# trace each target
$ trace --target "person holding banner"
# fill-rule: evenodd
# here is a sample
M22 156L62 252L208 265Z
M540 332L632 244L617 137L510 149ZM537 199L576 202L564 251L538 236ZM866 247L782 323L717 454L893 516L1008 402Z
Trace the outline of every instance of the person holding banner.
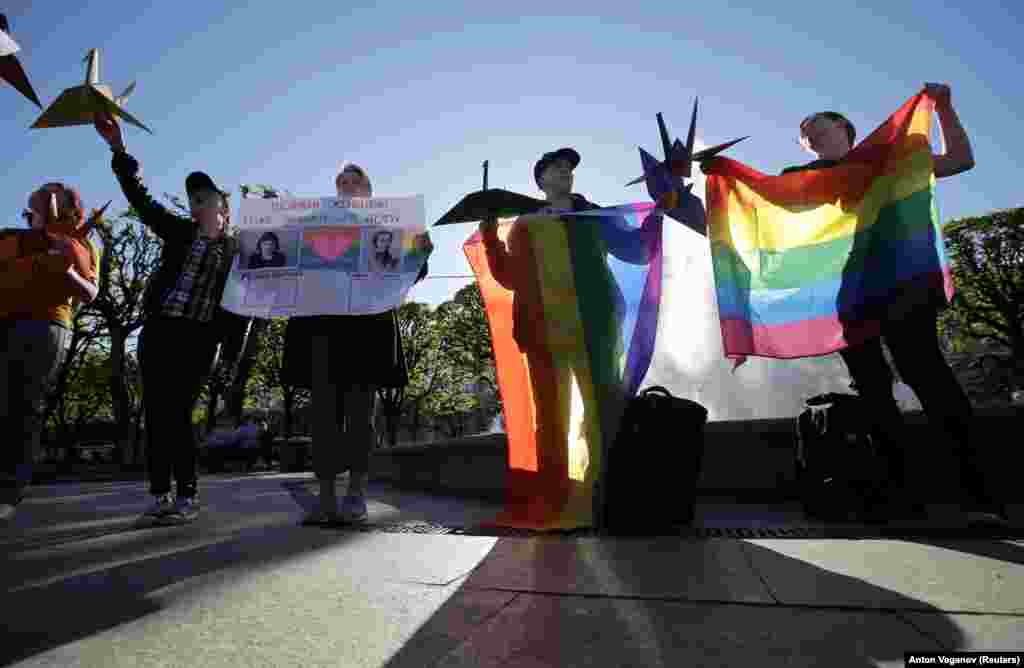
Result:
M197 482L197 445L192 423L192 413L202 385L212 369L225 322L235 322L224 317L219 305L231 264L239 244L225 232L230 220L228 193L218 188L206 173L191 172L184 183L190 207L190 218L171 213L150 196L139 175L139 163L127 152L118 122L109 114L97 115L94 126L113 151L112 168L128 202L139 215L141 222L164 242L160 265L148 282L144 305L146 319L140 335L139 352L143 384L150 484L154 502L142 516L163 523L183 523L197 520L199 509ZM171 495L172 470L177 494Z
M47 392L54 381L69 345L73 314L79 304L89 304L98 293L99 250L88 237L84 210L78 191L61 183L47 183L32 194L22 215L31 229L6 229L0 232L0 398L0 431L6 440L0 451L3 461L0 470L0 520L12 516L32 478L32 468L39 449L43 410Z
M363 522L369 517L365 498L369 467L369 455L374 442L373 420L375 396L378 388L404 385L408 382L395 309L383 313L366 315L327 315L291 317L286 328L282 375L288 383L311 390L313 418L313 465L319 484L319 504L301 520L304 525L321 525L336 522ZM347 164L335 181L338 198L372 197L372 187L366 172L359 165ZM350 480L339 510L336 488L336 477L347 470ZM383 230L374 236L374 251L389 252L390 241L384 246ZM422 248L430 250L429 236L425 234L418 239ZM415 281L426 277L428 269L425 261Z
M1006 523L1005 511L987 492L977 450L971 439L972 405L940 349L937 332L938 311L946 305L945 298L937 298L928 303L920 303L907 312L883 321L881 337L839 350L858 392L868 402L875 429L882 437L890 474L883 496L876 504L878 519L893 518L897 515L921 516L924 508L912 501L907 488L904 419L893 394L894 376L883 354L880 341L884 339L901 378L914 391L930 420L952 439L959 462L968 520L973 523ZM828 111L809 115L799 124L800 142L817 159L807 164L786 168L783 174L807 170L829 169L839 164L852 149L856 135L854 125L842 114ZM975 163L969 139L952 104L950 86L928 82L923 90L934 102L945 150L932 156L934 177L947 178L972 169Z

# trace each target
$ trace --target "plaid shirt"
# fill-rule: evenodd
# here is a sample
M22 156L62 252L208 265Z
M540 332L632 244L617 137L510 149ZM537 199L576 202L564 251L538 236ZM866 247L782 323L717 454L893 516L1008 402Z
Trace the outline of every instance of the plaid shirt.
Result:
M115 152L112 159L112 168L130 205L137 212L142 223L163 242L160 267L148 282L145 304L146 315L159 315L189 319L207 323L217 319L221 297L233 257L237 249L237 240L224 236L215 241L201 237L196 223L190 219L170 212L150 196L139 175L140 167L137 161L125 152Z
M215 241L199 237L193 241L175 286L163 299L161 314L168 317L182 317L202 322L212 322L219 301L216 288L218 281L219 269L224 259L226 242L224 236Z

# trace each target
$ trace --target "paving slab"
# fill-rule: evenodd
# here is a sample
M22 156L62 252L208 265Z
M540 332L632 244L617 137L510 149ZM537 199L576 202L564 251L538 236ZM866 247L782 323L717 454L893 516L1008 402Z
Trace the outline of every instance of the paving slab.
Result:
M571 541L546 538L509 538L500 540L468 580L467 587L532 592L661 598L675 599L771 603L773 599L750 565L736 540L694 540L682 538L619 539L582 537Z
M0 531L0 549L5 555L5 567L0 570L0 585L9 590L118 565L193 550L218 550L220 555L228 554L235 546L254 539L253 559L272 559L297 551L320 549L344 538L347 530L297 526L307 508L317 501L315 495L304 496L288 485L298 482L304 489L308 476L267 477L204 480L201 488L202 512L197 523L174 527L153 527L136 519L150 501L143 483L119 487L115 494L102 485L90 485L88 491L73 485L58 485L33 489L32 504L20 506L14 522ZM474 514L492 516L496 507L485 504L459 506L457 499L435 499L391 490L388 486L370 485L368 505L372 522L465 521ZM483 553L464 561L440 547L435 553L431 535L415 544L425 553L414 570L393 570L412 581L447 582L471 570ZM374 534L390 546L385 551L410 549L400 545L407 535ZM495 538L473 537L476 542L459 543L478 546L485 553Z
M404 645L415 632L455 591L459 585L427 586L368 578L364 569L351 568L351 561L342 558L352 545L347 544L264 568L237 567L183 579L152 590L142 586L133 594L127 586L98 588L90 595L80 591L70 596L66 589L56 589L17 599L19 615L4 620L6 652L17 646L26 654L19 666L93 666L99 667L170 666L381 666ZM417 559L416 551L406 551L410 560Z
M299 518L316 500L316 483L309 474L206 476L201 482L203 509L200 521L187 526L137 529L131 524L149 501L144 482L69 484L34 488L13 522L0 528L0 579L5 605L0 607L0 665L51 666L480 666L681 665L902 666L902 652L965 649L1021 649L1024 596L1024 541L742 540L727 539L558 537L507 538L375 532L298 527ZM407 492L371 483L369 503L372 523L421 522L463 527L494 516L497 504ZM797 518L792 507L731 509L716 508L718 523L747 514L768 526L791 526Z
M618 667L737 666L829 666L844 667L903 666L904 651L942 651L943 645L894 614L874 611L827 611L776 606L722 605L659 601L521 594L442 657L400 653L387 664L388 668L461 667L614 666ZM954 624L934 629L948 643L955 645L962 641ZM408 646L416 646L420 639L414 638Z
M867 540L855 541L784 540L748 540L741 544L753 567L779 602L789 604L897 609L919 609L923 607L950 612L976 612L1024 614L1024 544L1011 541L913 541Z

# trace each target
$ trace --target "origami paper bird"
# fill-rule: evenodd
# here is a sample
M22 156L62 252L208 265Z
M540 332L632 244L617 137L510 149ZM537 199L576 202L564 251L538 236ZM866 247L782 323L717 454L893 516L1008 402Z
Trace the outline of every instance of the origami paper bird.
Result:
M690 192L693 184L684 185L683 179L692 177L692 165L694 161L701 162L714 157L726 149L747 138L747 136L693 153L695 136L698 100L695 100L686 146L677 138L674 143L670 143L668 132L661 113L656 114L665 160L660 162L641 147L640 152L644 175L628 182L627 187L645 180L650 197L664 210L666 215L705 234L703 207L699 200Z
M103 215L112 202L112 200L110 200L98 210L94 210L84 226L84 232L86 235L103 225Z
M488 171L489 161L484 161L483 166L483 189L469 194L465 197L435 223L435 225L442 225L485 220L489 218L502 218L532 213L544 207L547 202L524 195L502 189L488 189Z
M20 47L9 34L9 25L5 15L0 14L0 77L9 83L26 97L42 109L42 106L21 65L14 54L20 51Z
M123 109L124 100L134 91L135 83L130 84L120 96L115 97L109 85L99 83L99 49L91 49L84 60L87 64L87 72L84 85L66 89L54 103L49 106L31 127L38 128L83 125L93 125L96 112L106 111L152 134L152 131L136 118Z

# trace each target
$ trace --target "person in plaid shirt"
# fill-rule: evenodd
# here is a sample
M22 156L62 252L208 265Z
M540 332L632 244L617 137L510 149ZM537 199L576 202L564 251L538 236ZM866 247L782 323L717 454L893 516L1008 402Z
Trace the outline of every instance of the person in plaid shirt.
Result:
M139 349L144 392L150 490L156 499L143 516L161 523L184 523L198 518L197 473L197 445L192 426L192 413L202 385L212 368L223 332L222 323L234 321L225 317L219 305L233 257L237 252L237 242L225 233L229 220L228 194L218 188L204 172L191 172L185 183L191 214L190 219L173 213L152 199L141 180L139 163L126 151L119 125L110 114L96 117L95 128L113 151L112 168L130 205L139 215L141 222L164 242L160 266L149 280L144 300L145 322L140 335ZM172 471L176 486L176 497L171 494Z

